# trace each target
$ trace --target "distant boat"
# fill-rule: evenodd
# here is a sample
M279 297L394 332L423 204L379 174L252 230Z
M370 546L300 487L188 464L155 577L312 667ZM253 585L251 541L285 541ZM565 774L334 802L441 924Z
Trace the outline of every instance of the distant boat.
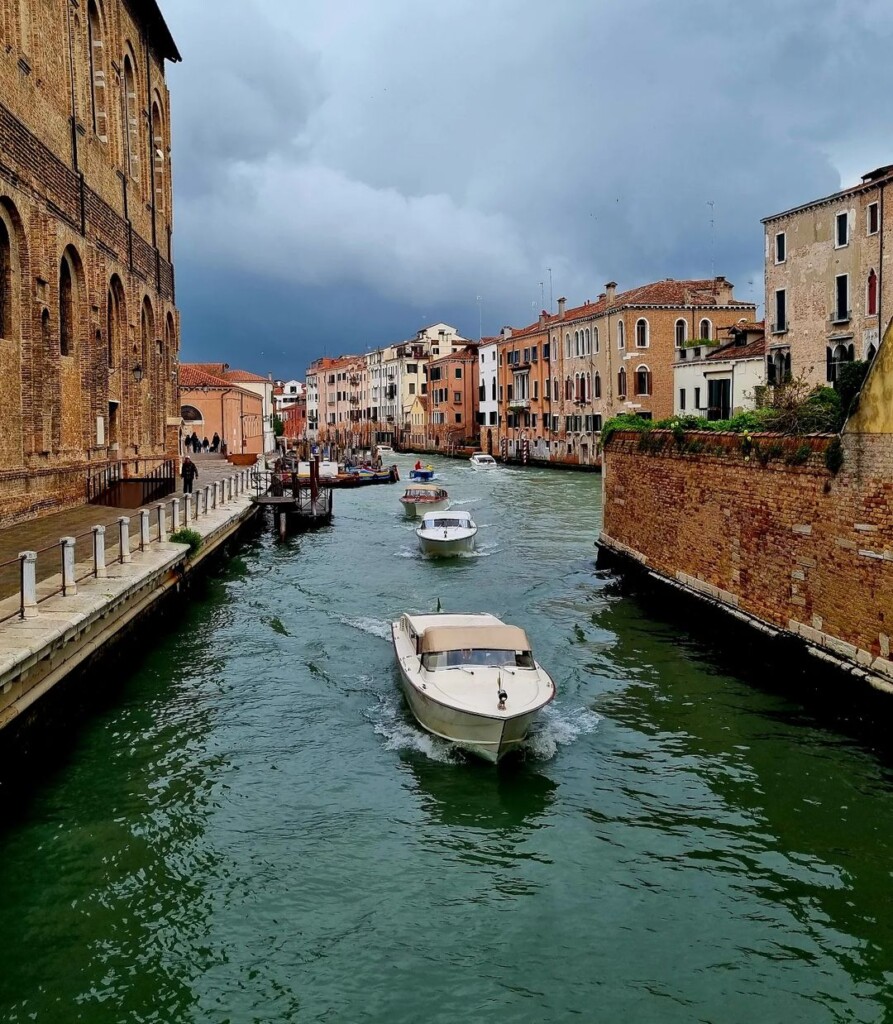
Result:
M449 504L448 492L444 488L431 484L422 483L409 486L400 500L404 507L405 512L411 517L423 517L427 512L442 511L448 508Z
M383 458L386 456L391 456L394 454L394 450L392 446L388 444L378 444L376 446L377 454Z
M444 511L438 512L426 511L421 524L416 531L423 552L434 557L447 557L471 552L474 548L476 535L478 528L467 511Z
M522 744L535 718L557 693L552 679L533 659L530 643L524 631L488 614L404 615L392 624L392 637L405 697L416 720L426 730L494 763Z
M412 481L425 482L429 482L437 478L434 469L428 465L428 467L416 468L411 469L409 473L409 479Z
M485 453L479 452L472 455L469 460L473 469L493 469L498 468L498 464L492 456Z

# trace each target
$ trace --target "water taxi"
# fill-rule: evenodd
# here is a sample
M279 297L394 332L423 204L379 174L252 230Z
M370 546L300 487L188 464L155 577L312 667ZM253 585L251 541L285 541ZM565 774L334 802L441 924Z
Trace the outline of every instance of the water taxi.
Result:
M491 614L449 614L417 615L405 614L392 624L392 637L404 693L414 717L422 728L494 764L522 744L538 714L556 695L554 680L533 660L530 643L523 629L505 624Z
M478 528L467 511L446 511L436 512L426 511L420 527L416 531L422 552L435 557L455 556L473 551Z
M400 500L407 515L414 517L421 517L430 512L447 510L449 503L448 493L444 488L428 483L421 483L409 486Z
M490 455L482 452L479 452L472 455L469 460L473 469L493 469L498 468L498 464L494 458Z

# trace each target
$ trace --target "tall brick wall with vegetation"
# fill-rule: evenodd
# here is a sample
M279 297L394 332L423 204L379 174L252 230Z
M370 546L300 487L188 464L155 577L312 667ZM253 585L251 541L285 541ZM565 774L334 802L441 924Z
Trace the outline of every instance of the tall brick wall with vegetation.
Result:
M886 433L807 436L616 431L606 445L603 463L605 505L602 548L638 561L670 580L784 631L866 673L874 685L893 688L893 435Z

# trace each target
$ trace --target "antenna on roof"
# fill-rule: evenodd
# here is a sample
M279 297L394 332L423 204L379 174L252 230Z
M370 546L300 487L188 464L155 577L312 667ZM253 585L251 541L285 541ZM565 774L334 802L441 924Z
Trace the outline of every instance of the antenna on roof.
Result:
M552 270L551 268L547 268L549 276L550 286L550 304L549 309L550 315L553 311L553 291Z

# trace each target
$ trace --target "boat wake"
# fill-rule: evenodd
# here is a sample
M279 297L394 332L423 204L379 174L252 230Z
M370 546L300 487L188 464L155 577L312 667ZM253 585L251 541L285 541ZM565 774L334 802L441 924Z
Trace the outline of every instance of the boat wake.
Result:
M369 711L369 716L374 722L373 731L384 739L385 748L390 751L419 753L435 762L457 764L466 760L461 751L452 744L427 733L406 717L399 697L379 695L379 703Z
M364 617L350 618L341 616L340 621L344 624L368 634L374 636L384 639L391 639L391 629L389 621L368 617Z
M529 756L537 760L549 760L555 756L560 747L570 745L580 737L594 732L601 720L601 716L587 708L578 708L574 710L558 708L553 705L544 710L539 720L535 723L521 749Z

